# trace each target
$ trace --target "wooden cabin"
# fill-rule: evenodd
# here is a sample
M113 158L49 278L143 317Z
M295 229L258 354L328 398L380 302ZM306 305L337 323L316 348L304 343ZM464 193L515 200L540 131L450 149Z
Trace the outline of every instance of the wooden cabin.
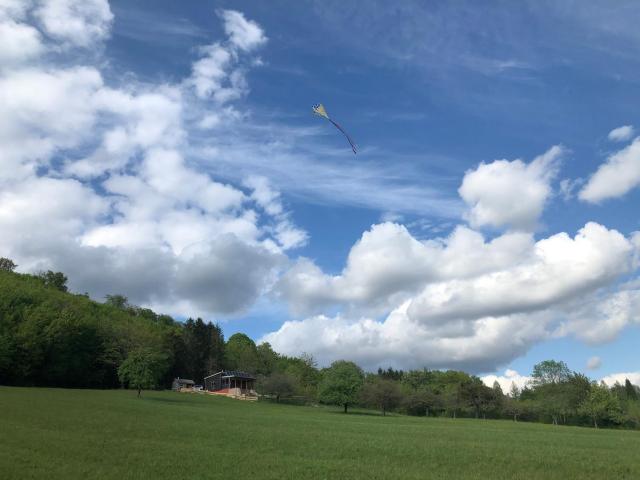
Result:
M254 400L258 398L255 388L256 377L246 372L238 371L224 370L208 376L204 378L205 386L205 390L210 393L243 399Z
M193 380L179 378L179 377L174 379L172 383L172 390L177 391L189 390L193 390L195 383Z

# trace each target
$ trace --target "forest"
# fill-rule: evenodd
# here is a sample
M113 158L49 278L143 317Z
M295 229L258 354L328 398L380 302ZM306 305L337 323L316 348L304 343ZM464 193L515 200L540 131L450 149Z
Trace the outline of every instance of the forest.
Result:
M506 419L568 425L621 428L640 428L640 388L629 381L611 386L595 382L581 373L571 371L563 361L547 360L534 366L531 383L520 389L515 385L505 393L497 382L490 388L477 376L460 371L380 369L376 372L366 372L353 362L338 359L329 366L320 369L312 356L291 357L279 354L267 343L257 344L245 334L237 333L225 340L221 327L198 318L181 321L131 304L121 294L108 295L103 303L92 300L88 294L69 293L65 273L49 271L32 274L15 273L16 266L10 259L0 258L0 385L106 389L120 388L167 389L175 377L189 378L200 384L205 376L223 369L242 370L257 375L257 389L264 400L276 402L338 405L346 411L355 406L376 409L384 415L390 412L412 415Z

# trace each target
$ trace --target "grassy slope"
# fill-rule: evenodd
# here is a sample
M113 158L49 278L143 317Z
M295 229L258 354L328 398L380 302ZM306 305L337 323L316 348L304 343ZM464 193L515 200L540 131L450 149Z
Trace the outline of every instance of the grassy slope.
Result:
M181 478L269 478L278 479L333 478L342 479L484 478L605 479L640 478L640 432L600 430L498 421L429 419L398 416L384 417L362 414L345 415L331 409L243 402L223 398L166 392L146 392L141 400L133 392L12 388L0 387L0 478L42 478L53 479L92 478L108 479Z

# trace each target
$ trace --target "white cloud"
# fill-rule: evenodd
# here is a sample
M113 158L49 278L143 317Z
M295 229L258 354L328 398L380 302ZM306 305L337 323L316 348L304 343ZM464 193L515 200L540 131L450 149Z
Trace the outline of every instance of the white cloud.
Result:
M503 375L490 375L482 376L481 378L484 384L491 388L496 380L498 382L504 394L509 394L514 384L521 390L531 382L532 378L533 377L520 375L517 371L510 369L506 369Z
M64 45L68 44L81 47L89 47L100 41L104 40L109 35L113 16L107 0L45 0L33 13L40 22L45 33L59 41Z
M640 138L636 138L630 145L608 157L607 161L601 165L595 173L591 176L586 185L579 193L579 199L592 203L597 203L610 198L616 198L622 196L640 184Z
M60 150L78 147L90 136L96 117L96 110L92 98L103 85L101 74L95 69L90 67L74 67L69 69L49 70L31 68L15 70L0 77L0 143L3 147L0 151L0 186L3 181L19 179L32 174L38 166L47 166L52 156Z
M482 316L499 316L544 309L605 285L631 270L633 246L627 239L615 230L609 230L599 224L587 223L573 239L564 233L555 235L538 241L528 257L507 268L466 280L458 279L428 285L420 295L413 299L409 309L410 315L424 322L440 324L451 319L473 319Z
M336 304L348 311L333 318L321 315L298 321L286 322L278 331L264 337L283 352L294 354L306 337L305 349L322 359L349 358L373 368L387 364L404 368L419 367L462 367L478 371L489 371L523 353L534 343L557 332L558 321L571 322L581 306L590 304L599 288L609 285L633 268L634 245L621 234L594 223L588 223L572 239L565 232L534 242L529 233L508 233L487 243L479 233L460 226L449 238L435 241L417 241L401 226L393 224L376 225L352 248L346 266L340 276L328 276L309 259L300 259L280 280L278 291L297 312L321 311ZM359 317L358 312L381 313L400 305L382 323L369 316ZM585 310L582 320L593 329L599 324L598 316ZM588 328L577 330L565 329L563 335L574 334L584 337Z
M624 372L622 373L615 373L605 376L600 380L604 382L609 386L613 386L616 382L622 385L624 385L627 378L633 384L640 387L640 372Z
M612 141L619 142L626 141L632 138L634 134L634 127L630 125L626 125L614 129L608 133L608 139Z
M559 146L554 146L542 155L534 159L529 165L520 160L496 160L489 164L482 163L474 170L468 170L459 189L460 195L470 208L465 218L475 227L486 226L499 227L506 226L517 229L530 230L534 228L552 192L550 183L557 173L559 162L565 150Z
M600 368L602 364L602 362L601 358L597 356L594 356L589 358L587 362L586 367L588 370L596 370Z
M34 18L46 34L47 63L34 53L7 67L0 75L0 241L0 251L16 260L23 272L49 268L67 273L72 290L87 291L98 300L109 293L121 293L137 304L168 307L173 314L197 313L233 315L246 310L270 287L285 258L282 251L305 243L307 234L294 225L276 190L265 183L250 196L234 185L219 182L193 165L188 156L189 133L202 121L203 113L227 117L236 113L230 106L202 108L187 90L188 84L162 85L127 82L125 87L110 86L101 70L109 65L75 65L80 57L67 53L70 46L86 46L108 37L112 17L106 1L75 2L55 0L11 9L12 21ZM232 87L244 82L234 70L224 70L222 74ZM0 33L9 11L3 2L0 11ZM69 66L56 68L56 59ZM271 203L265 203L265 192L269 192Z
M242 61L241 54L246 54L255 50L266 43L266 37L258 24L252 21L247 20L242 13L230 10L223 10L220 15L224 21L224 27L228 37L228 41L224 43L216 42L200 49L201 58L193 64L191 77L185 83L193 87L197 96L201 99L211 99L220 105L236 100L247 94L248 90L248 84L245 77L246 67ZM220 122L210 114L203 119L203 127L208 128ZM260 63L256 58L250 58L248 64L255 66Z
M546 337L545 327L549 319L546 314L516 315L508 317L481 318L468 325L456 325L453 321L448 325L447 331L434 329L413 320L407 315L406 304L391 312L385 320L380 322L368 318L348 319L338 316L334 318L318 316L299 321L287 321L276 331L264 336L260 341L268 341L277 351L290 355L298 355L304 351L312 353L323 366L337 359L352 360L370 370L380 367L391 366L397 368L456 368L474 372L490 371L520 355L532 345Z
M380 307L384 310L409 298L413 298L410 308L411 313L427 321L442 321L446 318L485 315L503 315L511 312L536 310L604 285L632 268L633 245L619 233L593 223L587 224L573 239L564 233L534 242L532 236L526 233L508 233L486 242L481 234L460 226L446 239L418 241L403 226L388 223L373 226L351 249L344 270L337 276L326 275L310 260L301 258L282 278L277 289L297 313L315 312L332 305L344 305L362 309Z
M573 307L555 334L559 336L573 334L587 343L595 345L613 341L625 327L640 321L640 286L633 282L628 284L617 286L615 291L597 295L587 301Z
M245 51L251 51L267 42L267 38L262 29L256 22L246 19L243 13L232 10L223 10L220 15L224 20L224 27L225 31L229 36L230 42L233 46Z
M0 18L0 69L4 69L9 65L19 63L37 57L43 53L44 49L39 31L31 26L16 22L10 19L4 19Z

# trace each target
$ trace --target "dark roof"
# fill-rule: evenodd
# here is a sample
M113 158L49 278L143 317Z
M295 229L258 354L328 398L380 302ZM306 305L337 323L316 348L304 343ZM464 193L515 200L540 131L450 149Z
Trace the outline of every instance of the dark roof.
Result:
M179 382L177 383L192 385L196 383L192 380L186 379L177 378L173 380L175 381L173 382Z
M204 378L209 378L215 376L219 376L222 378L238 378L243 379L256 380L255 376L249 373L241 371L224 370Z

